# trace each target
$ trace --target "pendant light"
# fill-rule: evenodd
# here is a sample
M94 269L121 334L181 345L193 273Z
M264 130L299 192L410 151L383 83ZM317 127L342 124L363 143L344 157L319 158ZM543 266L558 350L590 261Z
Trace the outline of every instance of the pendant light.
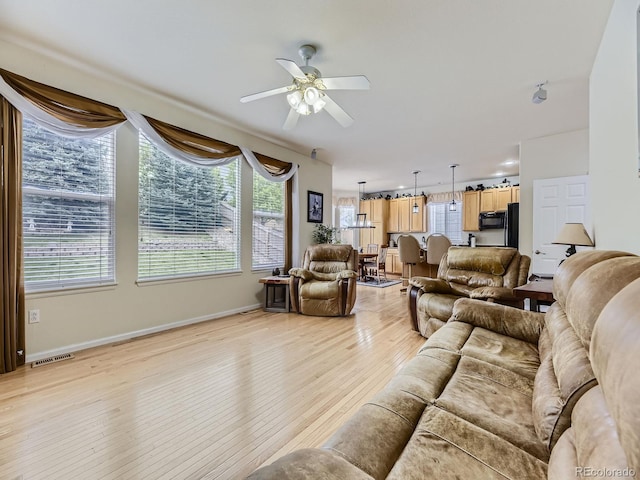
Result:
M360 213L359 208L358 209L358 213L356 215L356 219L355 224L345 228L354 229L371 229L376 227L371 225L371 221L366 219L366 213ZM365 187L366 181L358 181L358 194L359 200L365 200Z
M450 167L452 171L452 200L450 204L449 205L449 211L454 212L457 210L457 205L455 201L455 168L459 165L457 164L451 164Z
M414 175L414 203L412 211L415 214L419 213L419 207L417 203L417 175L421 172L418 170L416 170L411 173Z

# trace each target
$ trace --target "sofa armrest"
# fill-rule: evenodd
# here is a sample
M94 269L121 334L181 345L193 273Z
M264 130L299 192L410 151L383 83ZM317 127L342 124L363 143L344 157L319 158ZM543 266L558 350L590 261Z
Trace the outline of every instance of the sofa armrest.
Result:
M301 449L293 452L277 460L270 465L260 468L247 477L247 480L307 480L313 478L332 480L342 479L365 480L374 480L372 477L337 454L332 451L324 449Z
M336 277L337 280L355 278L353 279L357 279L357 275L358 276L356 272L351 270L344 270L340 272L339 271Z
M416 287L421 289L425 293L437 293L448 294L452 293L451 288L448 283L441 279L435 279L427 277L413 277L409 280L409 284Z
M313 279L313 274L311 271L301 268L291 268L288 273L291 276L297 277L303 279L304 281L308 281Z
M513 301L518 300L513 293L513 289L504 287L479 287L470 292L469 297L475 299L485 300L506 301Z
M544 314L522 310L508 306L472 299L461 298L455 302L451 319L448 321L458 321L491 330L497 333L519 339L536 345L544 325Z

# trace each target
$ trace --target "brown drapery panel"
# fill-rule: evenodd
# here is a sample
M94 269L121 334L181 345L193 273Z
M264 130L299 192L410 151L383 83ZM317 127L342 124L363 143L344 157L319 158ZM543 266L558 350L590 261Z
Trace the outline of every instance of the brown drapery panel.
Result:
M204 158L217 159L222 159L242 154L240 148L222 141L216 140L206 136L180 128L164 122L145 116L146 119L158 134L169 144L173 147L181 151Z
M36 82L0 68L0 74L6 83L26 99L44 111L55 117L59 120L75 126L90 128L99 128L112 126L126 121L125 115L116 107Z
M22 268L22 173L21 165L22 151L22 114L4 98L0 96L0 145L2 152L0 169L3 178L0 209L0 245L2 269L0 280L0 306L2 313L0 328L0 374L12 371L24 363L25 336L24 313L24 284Z
M290 171L292 167L292 164L287 162L281 161L265 155L254 152L255 156L258 160L265 168L271 175L276 176L284 175Z
M284 272L288 272L292 265L292 259L293 243L292 239L293 235L293 178L291 178L285 182L285 242L284 255Z

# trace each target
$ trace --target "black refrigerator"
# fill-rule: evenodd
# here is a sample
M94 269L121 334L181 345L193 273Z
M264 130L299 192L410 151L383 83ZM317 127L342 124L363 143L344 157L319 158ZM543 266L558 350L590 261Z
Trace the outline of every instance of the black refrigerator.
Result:
M519 229L519 203L509 203L507 206L505 225L505 246L517 248L519 247L519 235L518 237Z

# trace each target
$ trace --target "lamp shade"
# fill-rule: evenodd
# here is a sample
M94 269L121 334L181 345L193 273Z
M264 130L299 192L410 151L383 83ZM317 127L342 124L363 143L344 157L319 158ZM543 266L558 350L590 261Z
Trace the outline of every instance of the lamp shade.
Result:
M586 246L594 246L594 245L585 228L582 223L566 223L561 230L552 243L555 244L571 245Z

